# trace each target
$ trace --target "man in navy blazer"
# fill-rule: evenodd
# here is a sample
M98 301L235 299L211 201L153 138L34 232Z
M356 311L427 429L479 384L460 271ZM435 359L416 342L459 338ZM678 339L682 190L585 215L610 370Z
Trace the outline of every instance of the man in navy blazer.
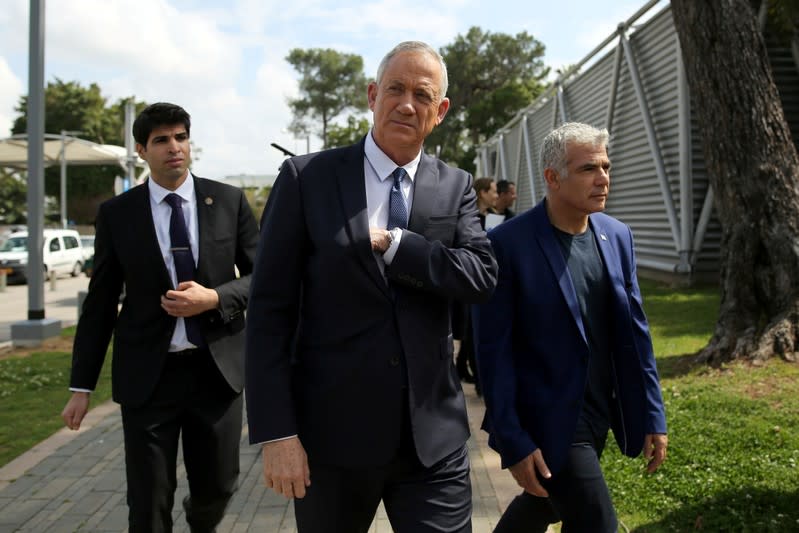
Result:
M112 393L121 406L125 448L129 532L171 532L179 441L181 445L191 494L183 502L191 532L213 532L237 486L243 409L244 363L244 316L258 235L257 223L242 190L191 174L190 116L182 107L168 103L155 103L142 110L132 126L137 152L148 163L151 179L102 204L97 215L94 271L79 321L74 342L70 388L73 392L61 415L67 427L79 429L106 357L108 345L113 334ZM182 222L187 243L172 243L172 223ZM190 280L182 280L179 253L183 253ZM122 287L126 294L118 312Z
M297 524L300 533L367 532L381 498L395 532L471 532L471 492L466 442L469 432L463 394L454 365L449 309L452 299L475 303L487 300L496 283L496 265L487 236L480 227L471 175L422 152L423 140L443 118L449 106L445 66L438 52L422 42L403 42L381 61L376 80L368 85L367 98L374 115L374 127L359 144L292 158L284 162L264 212L248 311L246 362L246 394L251 443L263 443L265 484L294 501Z
M649 460L647 470L653 473L665 459L667 443L665 414L652 346L637 280L632 233L626 225L603 213L609 188L608 132L580 123L564 123L543 140L541 159L548 191L545 199L531 210L497 227L489 235L500 268L497 288L489 303L474 307L478 366L487 408L484 425L491 443L524 492L510 503L495 532L545 531L549 523L560 521L568 531L616 532L617 518L598 462L611 428L623 453L632 457L642 454Z

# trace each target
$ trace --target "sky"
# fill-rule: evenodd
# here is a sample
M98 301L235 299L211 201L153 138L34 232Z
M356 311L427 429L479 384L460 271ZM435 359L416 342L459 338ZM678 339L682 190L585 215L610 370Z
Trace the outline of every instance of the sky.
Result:
M298 154L306 151L306 139L296 139L286 131L292 116L286 100L298 96L297 74L284 59L292 48L330 48L363 56L366 76L373 78L382 55L403 40L423 40L439 50L475 26L494 33L516 34L525 30L545 45L544 63L554 69L580 61L644 4L646 0L615 0L609 3L592 0L404 0L290 0L48 0L45 15L45 81L76 81L85 86L97 83L110 104L129 95L146 102L167 101L182 105L192 116L191 138L202 150L192 169L197 175L214 178L242 174L275 174L284 156L269 144L275 142ZM0 139L9 134L21 96L28 93L29 0L4 0L0 15ZM311 151L321 148L321 140L311 136ZM667 2L661 1L649 14L659 12Z

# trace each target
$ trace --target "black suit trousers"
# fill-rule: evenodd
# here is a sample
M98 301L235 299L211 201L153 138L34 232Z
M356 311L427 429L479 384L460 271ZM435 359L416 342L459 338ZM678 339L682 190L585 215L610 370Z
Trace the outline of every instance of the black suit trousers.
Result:
M232 390L221 375L207 350L200 349L169 355L153 396L142 406L133 408L122 406L122 413L125 447L130 532L168 532L172 530L172 510L177 483L176 470L179 438L182 433L183 455L191 494L183 502L191 532L211 532L221 520L225 509L237 486L239 470L239 450L242 422L242 396Z
M523 492L512 500L493 533L545 533L550 523L562 522L561 532L566 533L615 533L617 529L617 519L608 488L599 463L604 443L581 442L572 444L569 451L565 467L549 480L542 480L542 484L548 491L550 497L539 497Z
M393 531L400 533L471 533L471 501L470 464L466 445L462 446L430 467L423 466L417 457L410 428L410 421L406 407L403 413L400 443L395 457L386 465L374 467L341 467L316 463L310 458L311 485L302 499L295 499L295 514L299 533L368 533L378 506L382 499Z

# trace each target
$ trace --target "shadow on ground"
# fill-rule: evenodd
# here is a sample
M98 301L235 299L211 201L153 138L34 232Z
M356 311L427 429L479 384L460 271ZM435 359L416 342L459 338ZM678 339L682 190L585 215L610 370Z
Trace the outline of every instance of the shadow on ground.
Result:
M721 532L783 533L799 531L799 492L782 492L749 488L742 488L738 490L719 493L712 498L693 503L687 502L677 510L667 515L658 522L635 528L630 531L637 533L688 532L696 531Z

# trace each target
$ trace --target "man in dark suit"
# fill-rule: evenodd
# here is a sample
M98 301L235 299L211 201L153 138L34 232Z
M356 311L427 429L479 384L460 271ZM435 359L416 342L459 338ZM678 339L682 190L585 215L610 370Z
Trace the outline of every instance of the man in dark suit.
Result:
M487 408L483 427L490 433L489 441L524 492L512 501L494 532L544 532L550 522L562 521L564 530L575 532L616 532L618 521L598 462L611 427L622 452L632 457L644 452L651 473L665 460L667 443L665 415L653 351L637 280L632 234L627 226L603 213L609 188L608 132L580 123L566 123L549 134L542 143L541 158L548 190L545 200L529 211L497 227L489 234L499 265L499 283L489 303L475 307L478 366Z
M288 159L282 167L264 213L248 312L246 393L251 443L263 443L265 484L294 501L299 532L367 532L381 498L395 532L471 532L471 492L466 442L469 432L462 390L454 367L449 309L452 298L469 302L486 301L496 282L496 265L487 239L479 224L471 176L421 152L424 139L442 120L448 109L446 68L438 52L422 42L403 42L381 61L376 81L369 84L366 96L375 119L373 129L356 145Z
M150 180L102 204L97 215L94 271L75 336L70 387L73 393L61 415L68 427L77 430L89 406L89 394L95 388L112 332L114 336L112 386L114 400L121 404L125 444L130 532L171 531L178 441L181 433L190 494L183 502L191 532L213 531L237 485L242 414L244 316L258 235L257 223L241 190L190 174L190 116L181 107L160 102L144 109L132 126L138 154L150 165ZM120 313L116 313L123 284L126 290Z

